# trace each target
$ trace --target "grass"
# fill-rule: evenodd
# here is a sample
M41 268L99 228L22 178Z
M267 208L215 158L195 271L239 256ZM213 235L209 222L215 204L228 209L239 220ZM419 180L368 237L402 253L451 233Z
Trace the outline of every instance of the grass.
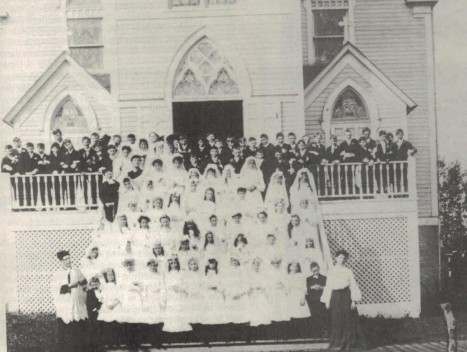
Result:
M382 317L372 318L368 318L362 317L360 321L364 333L369 347L373 347L391 344L398 344L446 341L446 335L444 318L440 315L436 316L422 317L418 319L409 318L397 319L387 319ZM54 316L46 314L30 315L8 313L7 316L7 330L8 352L48 352L54 351L53 339L54 333ZM458 325L458 340L467 339L467 312L456 314Z

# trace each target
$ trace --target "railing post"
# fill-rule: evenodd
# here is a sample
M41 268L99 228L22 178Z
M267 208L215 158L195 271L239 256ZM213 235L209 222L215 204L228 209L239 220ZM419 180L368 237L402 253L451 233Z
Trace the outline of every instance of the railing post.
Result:
M11 201L10 202L6 201L0 202L0 211L5 213L10 212L11 212L12 208L12 205L14 201L14 193L12 183L16 182L15 181L15 178L11 178L12 182L10 180L10 174L5 173L1 173L0 176L0 194L2 197L2 199L10 199ZM17 191L16 192L18 198L18 187L16 187Z
M408 182L407 180L408 186L408 190L409 198L411 199L415 199L417 198L416 179L416 162L414 157L410 156L409 156L407 161L408 173Z

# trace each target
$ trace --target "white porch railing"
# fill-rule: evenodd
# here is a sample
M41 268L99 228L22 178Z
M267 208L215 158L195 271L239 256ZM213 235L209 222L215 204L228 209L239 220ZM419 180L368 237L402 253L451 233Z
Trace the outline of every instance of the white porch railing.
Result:
M100 206L99 195L99 191L102 180L102 175L98 173L91 173L87 174L67 174L13 175L10 178L11 210L30 210L44 210L48 211L67 210L77 210L96 209Z
M387 198L411 198L416 196L415 177L415 166L412 158L407 161L377 162L373 163L339 163L335 164L321 165L312 170L315 178L317 192L320 200L364 199Z

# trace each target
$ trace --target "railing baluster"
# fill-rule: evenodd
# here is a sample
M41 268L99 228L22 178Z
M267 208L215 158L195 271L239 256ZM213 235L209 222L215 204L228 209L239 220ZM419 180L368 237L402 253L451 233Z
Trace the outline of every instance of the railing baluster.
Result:
M398 194L399 193L398 180L399 182L398 178L397 171L400 164L398 163L400 162L395 162L393 165L393 192L394 194Z
M334 196L335 194L334 186L335 188L334 179L334 166L332 163L329 167L330 181L329 180L331 188L330 191L331 191L331 195Z
M390 173L391 163L386 163L386 169L387 181L387 185L388 195L390 195L392 194L391 183Z
M344 166L338 165L337 170L338 175L337 182L337 195L342 195L343 192L341 175L341 168Z
M20 198L19 185L18 178L17 176L13 176L14 180L14 185L15 195L14 193L16 208L20 208Z
M368 195L370 194L370 181L369 174L370 176L369 169L371 167L372 167L371 165L367 164L365 166L365 181L366 181L364 186L365 190L365 194ZM363 189L362 192L363 194Z

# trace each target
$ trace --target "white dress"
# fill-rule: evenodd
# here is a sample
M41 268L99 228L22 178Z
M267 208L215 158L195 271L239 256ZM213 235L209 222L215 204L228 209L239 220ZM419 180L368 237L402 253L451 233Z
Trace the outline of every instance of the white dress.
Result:
M149 272L142 275L142 279L144 287L142 298L144 313L144 322L151 324L155 324L162 323L164 320L163 311L165 307L166 297L164 278L163 274L158 272Z
M201 322L204 314L206 303L203 296L203 278L201 270L195 271L187 270L184 274L184 278L185 288L187 292L186 301L187 305L186 310L186 315L187 313L189 323L193 324L197 324Z
M104 266L100 256L97 256L99 257L95 259L91 259L87 257L82 258L80 264L80 269L83 274L87 280L89 282L92 277L95 276L100 276L102 275L102 271L104 268Z
M115 282L108 283L104 282L101 286L101 292L97 295L100 302L103 302L99 312L98 320L106 322L116 322L122 320L122 313L121 296L118 287Z
M270 268L268 278L268 287L267 289L270 301L272 306L270 307L271 313L271 320L276 321L276 322L289 320L290 316L287 311L287 286L288 284L286 275L283 268L273 268L269 263Z
M165 276L165 284L167 297L166 302L166 307L164 317L164 325L163 330L169 332L176 332L191 331L192 329L189 323L187 314L186 289L184 281L184 276L181 271L171 270Z
M222 279L220 275L211 270L209 270L207 274L203 277L202 283L203 287L203 293L205 305L204 306L204 313L201 319L201 323L209 325L217 324L221 324L226 323L228 319L225 315L225 308L223 292L223 288Z
M225 277L223 278L225 301L225 317L228 323L247 323L250 318L248 311L249 304L248 295L249 288L248 281L245 277L245 272L242 267L243 266L235 267L231 266L227 272L225 272Z
M258 271L250 270L248 277L247 277L249 285L248 309L250 325L254 326L270 324L272 320L272 308L273 306L269 299L268 292L269 285L268 278L261 269Z
M120 292L122 309L121 314L121 322L134 323L140 323L144 321L143 304L143 282L140 275L136 272L122 271L120 275L118 275L119 279L118 288Z
M310 312L305 300L306 290L306 277L300 273L294 273L290 272L287 277L287 312L291 318L305 318L310 317Z

